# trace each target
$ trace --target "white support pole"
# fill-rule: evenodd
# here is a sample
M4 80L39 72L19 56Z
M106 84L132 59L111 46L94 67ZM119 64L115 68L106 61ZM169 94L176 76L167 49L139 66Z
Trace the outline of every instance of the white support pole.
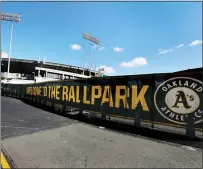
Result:
M38 58L38 67L40 63L40 55ZM38 77L40 77L40 70L38 70Z
M40 70L38 70L38 77L40 77Z
M92 43L90 41L90 71L89 75L91 78L91 69L92 63L91 59L92 55Z
M94 63L93 67L95 67L95 72L96 70L96 57L94 57ZM96 43L95 51L96 49L97 51L98 46Z
M12 48L12 41L13 27L13 23L12 21L11 29L11 33L10 42L9 49L8 62L8 67L7 74L7 78L9 78L10 64L11 48Z

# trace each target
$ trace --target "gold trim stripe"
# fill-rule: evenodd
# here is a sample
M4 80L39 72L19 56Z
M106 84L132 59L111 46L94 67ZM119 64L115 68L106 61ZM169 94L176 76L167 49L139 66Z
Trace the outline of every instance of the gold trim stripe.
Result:
M3 169L10 169L10 167L2 152L1 153L1 165Z
M166 123L154 121L146 120L142 120L143 122L148 123L152 123L166 126L170 126L175 127L184 128L186 127L175 124ZM109 114L110 116L119 118L124 119L134 120L136 118L122 116ZM98 112L90 110L83 110L85 111L94 113L99 114L101 114L101 112ZM199 131L203 131L202 130L201 128L195 128L195 130ZM74 108L76 107L72 107L70 108ZM105 114L108 115L108 113ZM69 107L71 106L66 106Z

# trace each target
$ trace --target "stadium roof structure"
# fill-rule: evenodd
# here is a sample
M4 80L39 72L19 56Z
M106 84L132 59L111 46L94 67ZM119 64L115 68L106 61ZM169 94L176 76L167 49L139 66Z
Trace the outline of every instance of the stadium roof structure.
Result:
M83 73L83 70L87 76L88 75L89 69L76 66L63 64L56 63L50 62L46 62L34 60L22 59L11 58L10 60L11 64L10 68L10 72L17 73L24 73L26 69L26 73L29 73L34 71L35 69L35 67L44 67L46 68L58 70L70 72L81 74ZM2 71L2 72L6 72L7 68L7 66L8 58L3 58L1 59L3 64L2 64L1 68L4 67ZM91 70L91 74L94 76L97 73L99 73L99 71Z

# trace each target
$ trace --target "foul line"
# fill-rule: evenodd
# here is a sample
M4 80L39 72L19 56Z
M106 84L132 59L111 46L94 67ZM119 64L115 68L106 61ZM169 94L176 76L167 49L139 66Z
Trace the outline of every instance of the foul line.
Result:
M10 167L2 152L1 153L1 164L3 169L10 169Z

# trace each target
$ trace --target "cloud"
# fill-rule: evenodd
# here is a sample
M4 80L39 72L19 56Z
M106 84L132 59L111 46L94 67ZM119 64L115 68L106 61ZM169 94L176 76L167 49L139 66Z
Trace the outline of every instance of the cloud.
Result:
M181 44L175 47L176 48L180 48L184 46L184 44Z
M119 47L115 47L114 50L114 52L121 52L125 49Z
M97 70L103 68L104 69L103 73L109 75L111 75L115 73L116 71L111 67L105 66L107 65L101 65L103 66L99 66L97 69Z
M102 51L106 49L107 48L103 47L101 47L97 50Z
M93 49L97 50L102 51L106 49L105 47L98 47L98 45L94 45L93 48Z
M173 50L178 49L184 46L184 44L179 44L181 45L178 45L170 49L158 49L158 53L161 54L166 54L173 51Z
M141 57L136 57L138 58L134 58L132 61L126 62L127 61L121 62L120 66L123 67L138 67L147 65L148 63L146 59L147 58Z
M80 45L76 44L72 44L71 46L72 50L81 50L82 48Z
M159 50L158 53L161 54L166 54L173 51L173 49L164 49L166 50L162 49L164 50Z
M202 40L196 40L192 42L188 45L191 46L196 46L200 44L202 44Z
M2 50L1 53L1 58L8 58L8 53L7 53Z

